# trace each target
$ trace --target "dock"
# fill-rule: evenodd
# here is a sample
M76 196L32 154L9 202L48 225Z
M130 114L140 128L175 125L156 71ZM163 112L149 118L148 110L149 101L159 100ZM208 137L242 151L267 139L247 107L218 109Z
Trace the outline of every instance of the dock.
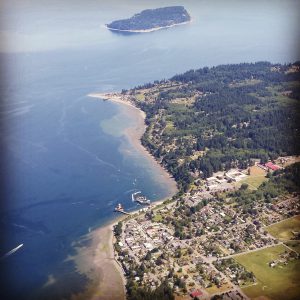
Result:
M130 213L124 211L124 209L120 203L115 207L114 211L117 212L122 213L128 215L130 215Z
M122 214L130 215L130 213L126 212L123 210L119 210L115 209L115 212L124 213Z

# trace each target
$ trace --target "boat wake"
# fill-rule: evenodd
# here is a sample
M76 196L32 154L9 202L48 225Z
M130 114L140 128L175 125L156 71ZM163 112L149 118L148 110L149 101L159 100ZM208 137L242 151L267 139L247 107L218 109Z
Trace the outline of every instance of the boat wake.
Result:
M19 245L5 254L5 255L0 258L3 259L4 259L11 255L17 251L22 247L23 247L23 244L21 244Z

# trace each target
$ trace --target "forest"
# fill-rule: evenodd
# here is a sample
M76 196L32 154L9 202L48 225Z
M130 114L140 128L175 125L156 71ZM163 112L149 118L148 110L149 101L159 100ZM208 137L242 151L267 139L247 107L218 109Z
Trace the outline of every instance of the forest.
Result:
M142 139L142 143L173 176L182 190L186 192L196 177L206 178L212 176L213 172L229 169L233 167L244 168L254 164L254 159L259 159L263 163L281 156L300 154L300 135L299 131L300 107L299 87L300 71L300 63L282 65L264 62L223 65L210 68L206 67L176 75L170 79L158 81L140 86L128 91L123 89L122 93L128 95L135 104L146 112L146 119L147 129Z
M118 20L114 21L107 25L108 29L121 30L146 30L155 28L160 27L164 27L185 22L189 21L190 17L188 13L183 6L169 6L171 7L166 7L154 9L150 9L144 10L140 13L136 14L132 17L128 19Z

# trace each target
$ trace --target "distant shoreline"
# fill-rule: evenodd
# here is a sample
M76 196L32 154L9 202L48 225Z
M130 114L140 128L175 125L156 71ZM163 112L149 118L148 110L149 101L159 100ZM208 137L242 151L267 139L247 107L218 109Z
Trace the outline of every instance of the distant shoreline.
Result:
M150 28L150 29L132 30L128 30L112 28L105 24L105 27L110 30L120 32L137 33L147 33L157 31L162 29L169 28L180 25L184 25L188 24L192 22L192 19L188 20L190 21L187 21L170 25L166 26Z

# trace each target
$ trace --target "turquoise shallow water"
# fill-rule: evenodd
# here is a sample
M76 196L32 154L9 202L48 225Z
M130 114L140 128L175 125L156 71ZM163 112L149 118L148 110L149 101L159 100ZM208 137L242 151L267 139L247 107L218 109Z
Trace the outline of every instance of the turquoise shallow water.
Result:
M102 25L114 19L129 16L143 8L161 6L165 4L182 4L178 1L129 1L125 3L118 1L71 1L44 1L42 6L39 1L11 1L5 8L4 28L1 32L7 39L6 43L1 43L1 61L5 62L7 75L2 89L6 100L1 107L1 118L5 120L6 127L1 131L1 143L7 146L6 169L1 171L7 180L5 203L1 212L1 235L5 238L0 250L2 255L23 242L24 247L1 261L2 273L0 278L3 286L1 293L31 299L37 295L49 295L49 299L80 290L87 280L75 272L73 263L65 259L75 251L71 244L92 229L112 219L114 205L121 201L127 209L135 209L130 197L132 191L141 190L152 200L159 199L169 194L168 186L160 182L147 157L134 150L121 133L124 128L135 123L129 115L120 114L120 107L113 103L94 100L85 95L94 92L115 91L135 86L152 80L166 78L191 68L248 61L268 60L272 62L289 62L299 59L298 52L299 30L297 26L299 2L295 1L256 1L246 4L239 1L201 1L186 1L185 5L192 15L193 22L185 26L180 26L147 34L123 35L108 31ZM49 288L44 286L50 277L56 280Z

